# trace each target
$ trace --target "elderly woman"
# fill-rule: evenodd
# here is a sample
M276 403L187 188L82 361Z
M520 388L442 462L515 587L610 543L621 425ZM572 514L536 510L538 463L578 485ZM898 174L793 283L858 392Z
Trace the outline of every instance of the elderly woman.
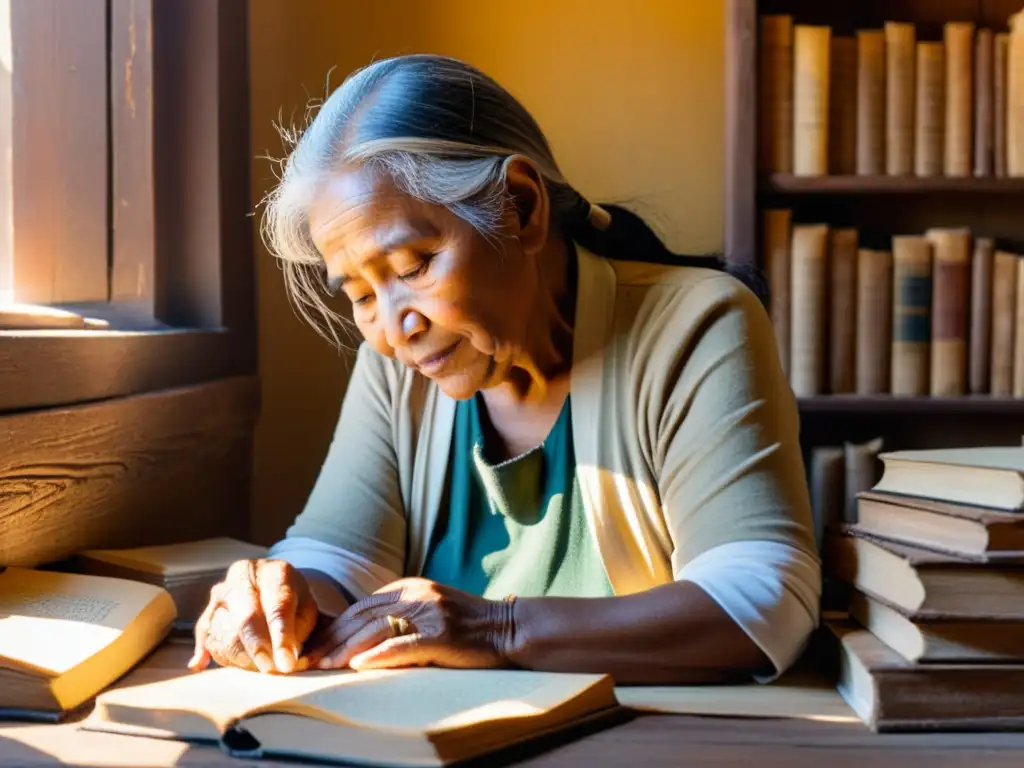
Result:
M364 669L421 665L603 672L629 683L712 682L746 676L768 681L792 664L817 622L821 584L799 444L796 405L780 365L769 320L754 293L712 259L673 256L641 219L621 207L592 205L561 173L542 131L524 107L489 77L457 60L420 54L380 61L354 74L329 97L297 142L267 203L264 231L300 313L339 340L323 295L344 292L363 338L330 449L307 505L267 560L236 563L217 587L197 628L193 670L214 662L283 674L311 667Z

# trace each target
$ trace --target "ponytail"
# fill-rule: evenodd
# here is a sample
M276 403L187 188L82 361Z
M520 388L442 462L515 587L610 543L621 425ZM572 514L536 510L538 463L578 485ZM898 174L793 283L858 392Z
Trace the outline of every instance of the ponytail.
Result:
M767 285L760 271L752 264L729 265L721 254L697 255L677 254L671 251L649 225L637 214L617 204L601 204L599 208L611 215L600 224L595 221L592 204L577 193L573 193L575 199L564 221L567 235L592 253L613 260L649 262L668 265L709 269L725 272L738 279L752 291L763 303L767 302Z

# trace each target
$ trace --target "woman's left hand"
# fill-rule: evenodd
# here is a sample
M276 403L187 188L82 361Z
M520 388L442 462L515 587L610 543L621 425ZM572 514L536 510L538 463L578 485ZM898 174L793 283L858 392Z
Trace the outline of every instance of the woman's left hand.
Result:
M348 666L356 670L430 665L461 668L491 668L509 666L508 654L514 636L512 602L485 599L421 578L406 578L395 582L354 604L331 623L315 631L307 643L303 654L311 668L336 669Z

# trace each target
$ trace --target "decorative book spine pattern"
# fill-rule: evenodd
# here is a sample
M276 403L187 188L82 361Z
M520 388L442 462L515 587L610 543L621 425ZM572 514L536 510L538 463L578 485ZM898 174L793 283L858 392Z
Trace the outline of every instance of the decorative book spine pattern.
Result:
M856 229L836 229L831 232L829 262L830 299L829 346L829 392L836 394L854 392L856 387L855 367L856 311L856 292L858 233Z
M933 245L933 287L930 388L931 396L962 396L966 390L967 344L967 309L969 292L971 236L968 230L936 229L928 230L926 236Z
M992 30L986 29L978 29L975 43L974 96L974 176L979 177L990 177L994 175L994 38Z
M790 249L791 227L791 211L787 209L770 209L765 211L763 240L764 254L764 268L768 279L770 292L769 311L783 370L788 378L790 369L791 279L791 258Z
M914 90L915 79L914 72L916 52L916 30L914 24L901 22L887 22L885 26L886 56L886 171L890 176L911 175L913 166L914 118L915 101Z
M857 84L857 40L852 37L833 37L831 43L830 82L829 149L829 173L836 175L851 175L856 172Z
M989 393L990 388L990 363L992 351L992 282L994 247L994 241L990 238L976 238L971 269L970 333L968 343L969 365L969 391L973 394Z
M885 169L885 156L886 56L885 35L882 30L860 30L857 34L857 117L856 140L856 174L861 175L881 175Z
M1014 363L1017 323L1017 259L1013 254L997 250L993 258L992 301L991 395L1010 396L1013 391Z
M770 173L788 173L792 171L793 130L793 18L787 15L766 15L761 17L761 39L759 53L759 114L761 124L759 130L759 168Z
M891 373L891 391L893 395L912 396L928 395L929 390L932 288L932 247L926 238L915 236L895 236L893 240L893 323Z
M826 253L827 249L828 229L827 225L795 225L792 230L791 255L792 259L791 306L791 357L790 362L791 388L798 397L818 395L825 391L826 375L827 310L826 305L828 290Z
M887 251L860 249L858 255L856 329L856 393L862 395L888 393L890 385L890 348L892 344L892 314L893 310L892 287L893 269L892 254Z
M1024 177L1024 10L1012 18L1007 57L1007 175L1013 177Z
M915 128L915 175L922 177L941 176L943 171L944 134L945 66L944 45L940 42L918 42L917 47Z
M994 121L993 131L994 137L994 169L996 177L1007 177L1007 87L1009 35L1005 33L995 34L994 49L994 70L993 79L994 105L993 109Z
M794 32L794 95L793 174L800 176L813 176L826 175L828 171L829 101L830 77L830 52L831 30L828 26L796 25Z
M946 51L946 63L945 176L964 177L971 174L972 157L973 67L972 57L973 51L974 25L969 22L950 22L945 25L944 32Z
M1024 397L1024 302L1021 298L1024 294L1024 258L1016 258L1016 299L1015 325L1013 387L1013 396L1019 398Z

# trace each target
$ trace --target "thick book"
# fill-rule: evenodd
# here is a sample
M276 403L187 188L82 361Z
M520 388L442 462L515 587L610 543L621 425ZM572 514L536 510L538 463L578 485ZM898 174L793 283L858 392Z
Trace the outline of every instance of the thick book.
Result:
M1024 10L1011 17L1007 51L1006 100L1006 153L1007 175L1011 177L1024 177Z
M857 30L857 78L856 173L860 175L882 175L885 171L886 141L886 38L883 30Z
M933 297L932 248L928 238L908 235L892 237L893 260L891 367L890 393L902 396L923 396L929 393Z
M880 598L916 619L949 619L954 618L1023 620L1024 614L1024 561L995 564L972 560L874 537L854 525L828 535L823 561L830 576L868 595Z
M826 391L827 375L828 307L828 226L823 224L803 224L792 227L791 257L790 383L795 394L801 397L822 394Z
M948 177L965 177L972 175L974 98L973 91L974 73L973 62L975 25L970 22L947 22L944 29L946 73L944 174Z
M828 145L829 151L829 173L833 175L853 175L856 171L857 136L857 40L853 37L833 36L831 41L829 131Z
M1016 339L1017 293L1017 268L1018 257L1006 251L996 251L993 258L992 301L991 299L992 325L992 339L990 381L991 394L998 396L1010 396L1013 390L1014 358Z
M916 664L953 663L992 664L1024 664L1024 621L971 619L931 620L915 620L882 600L854 591L850 601L850 616L905 659Z
M933 247L933 261L930 366L930 395L938 397L953 397L965 394L967 387L967 350L972 244L971 233L966 229L931 228L925 233Z
M980 237L975 240L971 269L970 286L971 292L970 303L970 330L968 342L968 389L973 394L987 394L990 390L992 343L992 305L994 242L992 238Z
M829 303L829 332L828 353L829 393L834 394L854 393L856 386L855 361L856 349L856 322L858 250L858 230L851 228L841 228L831 230L828 275L830 292Z
M893 314L893 257L890 251L859 249L856 285L857 296L856 311L856 357L855 364L856 392L860 395L889 393Z
M837 639L839 658L838 692L868 727L879 732L912 731L1021 729L1024 724L1024 665L939 664L929 665L911 663L867 630L852 622L830 621L827 626Z
M407 766L441 766L474 758L617 711L613 680L608 675L551 673L510 670L466 670L427 668L357 672L346 670L270 676L234 668L218 668L194 674L142 668L116 687L98 697L92 714L83 725L89 730L217 743L236 756L293 758L370 765Z
M858 527L865 532L885 538L970 558L990 557L999 553L1012 553L1024 559L1024 515L965 504L945 502L910 496L903 496L867 491L858 495Z
M974 65L974 174L977 178L994 176L994 32L989 29L979 29L976 35Z
M1011 511L1024 511L1024 447L1012 446L1008 447L977 447L899 451L880 454L884 467L882 477L874 489L876 491L948 501Z
M169 592L177 607L178 627L186 627L194 623L207 605L212 587L221 580L232 563L240 560L267 557L267 548L227 537L217 537L197 541L139 548L111 550L89 550L81 553L74 562L78 570L88 574L136 580L160 586Z
M1002 32L995 35L994 42L993 103L993 137L994 171L996 177L1007 177L1007 128L1008 102L1007 98L1008 80L1009 33Z
M915 143L915 174L920 177L942 176L943 170L945 125L945 48L942 42L917 42L916 60Z
M759 152L759 170L769 173L789 173L792 169L793 141L793 18L787 15L763 15L760 20L760 37L758 70Z
M886 171L889 176L912 175L914 162L915 74L916 44L916 28L914 24L905 22L886 22L884 26L886 58L886 97L885 114L886 136Z
M831 28L826 26L796 25L794 29L793 150L793 174L799 176L819 176L828 174L829 153L828 149L829 129Z
M122 676L167 637L176 614L171 596L159 587L127 580L7 567L0 575L0 712L53 717L75 709Z

